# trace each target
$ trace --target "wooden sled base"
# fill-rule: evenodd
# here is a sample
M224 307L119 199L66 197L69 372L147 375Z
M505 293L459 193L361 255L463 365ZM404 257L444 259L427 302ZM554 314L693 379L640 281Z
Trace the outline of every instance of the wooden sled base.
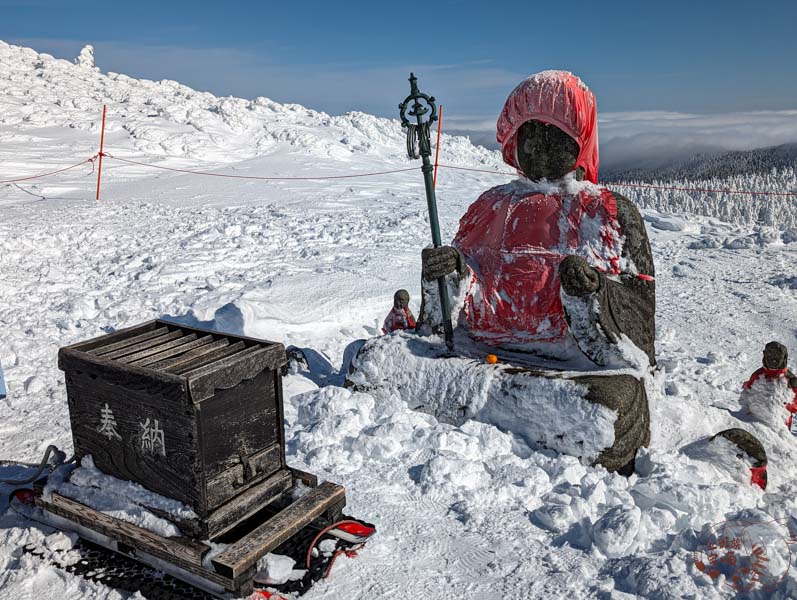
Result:
M238 524L216 540L227 545L221 552L208 560L207 555L211 548L208 544L185 538L166 538L96 510L74 500L55 493L46 501L42 494L41 484L35 491L34 504L44 513L39 517L52 527L77 533L83 539L153 567L216 597L227 599L246 597L253 592L258 559L275 549L308 526L319 529L339 519L345 506L345 491L342 486L328 482L318 485L316 477L290 468L293 481L290 491ZM292 502L292 492L296 486L306 487L304 495Z

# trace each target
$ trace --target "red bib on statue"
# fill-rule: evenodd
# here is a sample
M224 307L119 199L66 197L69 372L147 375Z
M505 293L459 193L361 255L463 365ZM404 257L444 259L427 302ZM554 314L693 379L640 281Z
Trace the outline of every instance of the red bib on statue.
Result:
M520 180L487 191L472 205L462 219L454 243L467 257L472 273L465 300L466 325L473 337L488 344L521 346L536 342L547 343L562 341L568 331L560 296L559 265L566 256L573 254L581 255L594 267L608 274L619 274L623 239L617 219L617 207L611 192L588 183L572 181L568 185L582 190L571 193L542 193L530 182Z

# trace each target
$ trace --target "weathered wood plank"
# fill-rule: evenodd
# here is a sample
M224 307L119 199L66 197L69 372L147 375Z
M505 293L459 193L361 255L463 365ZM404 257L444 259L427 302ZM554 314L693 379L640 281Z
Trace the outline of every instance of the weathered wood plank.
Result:
M79 350L87 353L94 349L104 346L142 334L152 331L164 325L159 324L154 320L138 325L125 328L112 332L90 340L84 341L68 346L67 348Z
M172 367L165 370L177 374L182 374L199 367L202 367L222 358L229 356L238 352L245 348L244 342L240 341L230 345L228 345L213 352L197 357L192 360L184 362Z
M265 344L268 345L283 345L276 342L272 342L265 340L250 337L242 335L224 333L216 330L189 326L179 323L158 319L154 322L159 326L178 327L185 332L194 332L206 334L223 335L232 340L240 340L245 342L247 346L252 345L256 345L261 346Z
M196 334L189 335L177 338L135 353L126 355L115 360L124 364L136 362L162 353L186 345L190 345L190 343L196 341ZM137 366L145 366L140 364Z
M232 356L226 357L222 360L217 360L210 364L194 368L182 374L187 378L198 378L204 375L215 373L216 371L226 369L244 357L252 355L263 348L259 346L249 346L244 348Z
M204 356L214 355L214 353L230 346L230 341L226 338L222 338L188 352L183 355L157 362L148 366L148 368L177 374L178 369L179 369L195 360ZM242 348L244 342L238 342Z
M277 419L276 401L271 384L274 376L272 371L262 371L256 377L242 381L232 388L217 390L213 396L195 405L202 435L202 452L205 474L212 479L223 470L241 463L241 456L249 456L270 448L279 441L279 431L282 427L282 422Z
M67 383L76 373L86 373L93 379L101 379L111 385L124 387L134 390L140 390L152 394L159 394L172 401L183 401L187 399L184 379L172 374L151 370L132 365L124 365L65 347L60 349L58 355L58 368L65 372Z
M273 388L276 400L277 416L277 422L281 424L278 429L277 433L281 450L281 459L282 465L286 466L286 452L285 429L284 424L285 420L284 413L284 402L282 380L281 365L272 371L273 375ZM283 355L286 356L286 354L283 347Z
M155 338L165 335L170 331L165 327L130 337L117 342L95 348L87 351L87 353L97 356L109 353L113 351L121 349L131 345Z
M177 330L160 336L107 353L101 355L98 357L107 360L112 360L155 346L159 346L169 341L183 337L183 331Z
M257 560L272 550L332 507L338 505L345 496L344 487L328 482L324 482L279 513L227 548L211 561L216 572L226 577L234 578L256 564Z
M293 483L292 474L286 468L274 474L267 479L253 486L238 496L225 503L207 517L206 521L207 527L206 535L208 539L213 539L223 534L278 498L284 493L292 488Z
M50 502L42 501L44 508L55 512L111 537L115 539L149 551L156 550L167 556L175 557L180 560L196 566L201 566L204 554L211 548L207 545L184 538L165 538L140 527L105 514L74 500L54 492Z
M195 338L195 333L182 339L182 343L167 350L158 352L149 356L132 361L132 363L138 366L152 368L151 365L179 355L183 355L191 350L210 344L213 340L213 336L206 336L190 341L190 338ZM130 357L125 357L125 362Z
M285 362L286 352L281 344L262 347L250 347L238 353L207 366L184 374L188 381L192 401L198 403L212 396L217 389L226 389L232 387L242 381L251 379L264 370L276 370Z
M170 331L165 326L160 328L127 338L115 343L85 351L88 354L92 354L95 356L102 356L129 346L166 335Z
M231 591L237 590L246 579L254 576L254 566L248 572L244 572L237 582L202 566L201 557L209 550L209 546L181 538L164 538L153 533L100 512L75 501L53 493L52 502L47 502L37 496L36 505L48 512L61 518L66 522L74 524L84 528L90 532L95 532L185 570Z

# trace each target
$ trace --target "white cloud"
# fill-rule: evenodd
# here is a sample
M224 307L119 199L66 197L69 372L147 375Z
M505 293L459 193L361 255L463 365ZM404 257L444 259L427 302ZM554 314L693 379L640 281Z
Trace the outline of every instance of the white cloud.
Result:
M743 150L797 142L797 110L780 110L731 113L709 115L658 111L604 113L599 116L599 134L601 145L601 163L604 168L623 166L653 166L678 158L685 158L700 152ZM468 135L476 142L494 146L496 118L486 118L482 116L447 116L446 129L450 132Z
M600 116L599 125L602 167L609 168L620 166L655 166L675 158L687 157L699 152L743 150L797 142L797 110L780 110L731 113L708 115L668 112L640 112L606 113Z

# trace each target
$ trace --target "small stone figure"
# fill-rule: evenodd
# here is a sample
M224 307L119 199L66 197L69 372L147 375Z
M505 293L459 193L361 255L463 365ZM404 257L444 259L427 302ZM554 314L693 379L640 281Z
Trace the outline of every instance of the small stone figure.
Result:
M764 491L767 484L767 465L768 461L766 452L763 446L758 439L747 431L737 428L732 428L718 433L710 439L713 441L719 438L723 438L730 442L734 445L736 453L736 458L742 460L749 469L751 474L750 483L759 487Z
M414 316L409 307L410 297L409 293L405 289L400 289L394 295L394 305L384 322L383 327L383 333L388 334L398 330L414 329L416 326L416 321Z
M754 372L747 382L743 383L743 390L740 401L744 410L755 419L772 426L777 426L784 421L787 427L794 433L797 428L792 428L794 414L797 410L797 377L787 368L788 353L787 348L782 344L776 341L767 343L763 352L763 366Z

